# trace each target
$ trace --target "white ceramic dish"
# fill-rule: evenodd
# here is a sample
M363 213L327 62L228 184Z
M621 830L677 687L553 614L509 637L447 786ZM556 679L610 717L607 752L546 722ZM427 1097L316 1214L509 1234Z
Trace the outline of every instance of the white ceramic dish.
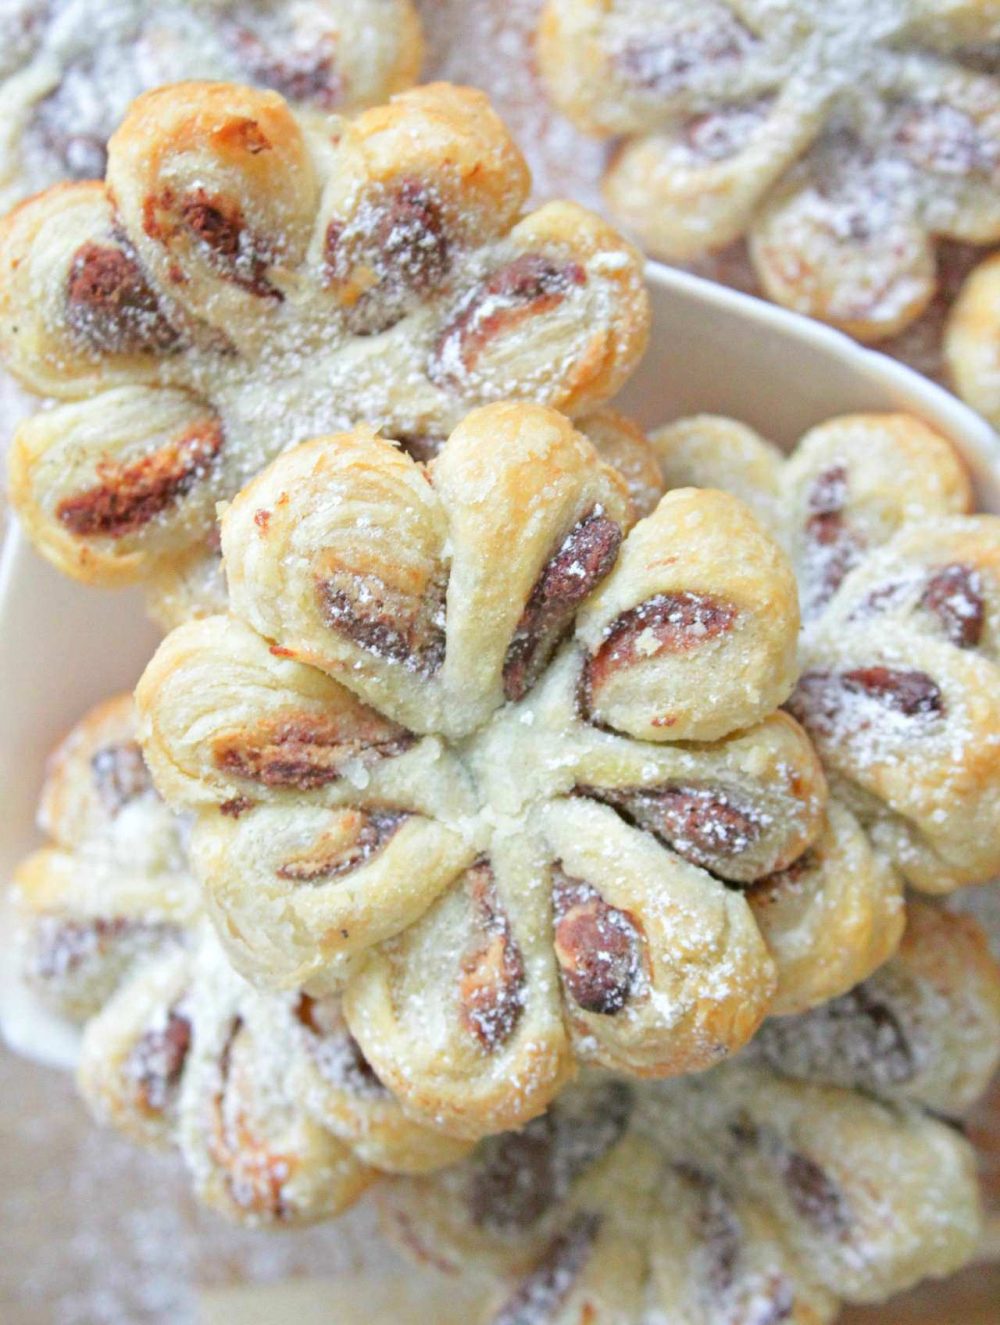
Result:
M744 420L781 445L790 446L810 426L835 414L864 410L904 410L914 412L953 440L973 471L982 508L1000 512L1000 439L981 418L946 392L900 364L860 347L836 332L765 303L652 263L648 271L654 311L654 329L648 356L619 403L648 426L696 412L727 413ZM89 705L135 682L156 641L155 631L144 618L138 593L87 590L60 576L34 553L15 524L8 533L0 561L0 878L7 878L16 860L38 840L33 816L48 750ZM17 1046L49 1058L66 1058L71 1043L36 1021L9 982L0 994L0 1013L5 1033Z

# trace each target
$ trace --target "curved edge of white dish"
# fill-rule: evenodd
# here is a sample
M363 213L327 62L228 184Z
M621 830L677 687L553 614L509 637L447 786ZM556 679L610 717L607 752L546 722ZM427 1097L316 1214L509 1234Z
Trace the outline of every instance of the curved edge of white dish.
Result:
M846 373L857 376L856 386L841 406L830 403L830 389L797 391L795 408L786 412L779 403L777 422L770 425L762 415L774 412L774 401L769 399L766 410L746 402L743 409L731 411L786 448L808 427L831 415L862 409L898 409L912 411L950 438L961 451L973 474L982 508L1000 511L1000 436L986 420L948 390L874 348L864 347L838 330L763 300L650 260L646 272L654 307L654 320L687 305L697 305L750 327L756 342L742 346L744 350L756 350L759 361L773 360L778 349L796 347L792 358L839 366L841 382ZM643 377L654 371L655 348L651 340L651 352L619 399L625 410L640 395L649 396ZM659 421L639 405L636 409L648 427ZM657 384L669 383L669 371L657 375ZM685 389L692 393L698 391L698 380ZM801 365L791 362L788 369L797 371ZM694 412L695 407L686 407L682 412Z

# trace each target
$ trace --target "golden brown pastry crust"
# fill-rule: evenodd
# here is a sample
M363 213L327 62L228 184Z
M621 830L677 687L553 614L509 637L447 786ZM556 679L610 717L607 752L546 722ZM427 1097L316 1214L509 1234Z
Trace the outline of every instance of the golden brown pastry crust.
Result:
M635 527L626 484L562 416L522 402L474 410L426 466L367 430L312 440L281 456L230 504L221 527L232 614L184 625L165 640L137 689L145 747L160 791L196 816L191 855L224 944L242 974L273 989L344 990L345 1019L367 1059L413 1117L470 1138L522 1123L542 1111L580 1060L648 1076L702 1069L745 1043L768 1010L775 971L746 899L718 881L751 882L792 864L822 831L825 782L811 747L795 721L772 712L792 687L798 617L791 569L744 505L720 492L675 493ZM692 691L698 666L709 682Z
M650 516L636 525L615 571L589 600L579 619L577 636L590 655L585 672L585 703L593 720L645 740L712 740L763 718L782 701L795 668L795 635L798 607L795 579L781 553L746 507L722 492L681 488L667 494ZM734 542L746 549L745 559L737 563L730 554Z
M189 950L179 948L136 964L132 975L85 1024L77 1072L77 1086L96 1120L112 1125L139 1144L167 1147L173 1143L179 1116L179 1090L191 1041L193 1013L189 1005L193 959Z
M746 897L778 971L778 990L770 1010L773 1015L803 1012L849 990L879 968L897 950L906 924L902 878L890 862L873 844L855 817L834 797L828 802L825 829L813 846L790 866L752 885Z
M803 647L804 674L791 705L807 722L829 769L848 784L844 795L855 803L875 842L887 850L914 885L932 893L991 878L998 865L995 827L1000 818L1000 770L993 737L999 723L996 625L1000 596L1000 520L980 515L907 527L865 560L847 578Z
M168 564L152 576L146 587L146 606L149 616L165 633L187 621L224 612L227 605L225 578L217 540L213 536L206 547L194 546L188 555Z
M611 468L594 463L593 449L560 414L523 405L499 404L470 413L426 472L392 444L363 430L314 440L295 449L240 492L223 517L223 547L232 611L265 638L279 640L290 655L348 683L368 701L412 730L461 735L479 725L545 658L511 659L510 650L529 596L550 556L568 538L608 542L608 557L631 517L624 482ZM503 578L495 573L501 556L507 565ZM372 619L375 610L396 622Z
M522 218L530 180L518 150L481 93L440 83L406 92L352 120L298 116L278 94L222 83L187 83L145 94L135 102L111 143L106 183L61 185L20 205L0 227L0 354L25 385L66 403L25 423L11 448L11 494L29 535L58 567L86 581L108 584L176 578L212 536L216 501L233 495L276 454L300 439L366 422L412 446L432 450L474 405L510 396L537 400L578 417L597 408L623 384L645 347L650 317L638 254L602 220L570 203L555 202Z
M682 0L547 0L537 33L540 68L552 99L579 127L603 137L625 135L606 172L604 187L611 209L655 257L688 262L745 236L760 284L771 298L865 340L882 340L909 325L936 294L935 239L944 237L984 246L1000 239L1000 81L976 62L1000 34L1000 15L993 4L927 4L906 0L882 8L876 22L864 0L832 7L820 0L775 6L751 0L714 0L694 6Z
M519 1124L543 1111L574 1071L574 1063L558 993L545 870L519 844L494 843L487 860L477 862L399 937L375 950L359 975L350 982L343 998L346 1018L363 1051L412 1116L431 1121L456 1136L476 1139Z
M385 1173L415 1174L439 1169L462 1158L469 1148L467 1143L416 1124L404 1114L398 1102L368 1062L348 1028L338 997L314 1000L301 994L293 1010L296 1026L288 1025L299 1041L288 1081L292 1094L303 1102L312 1117L350 1146L363 1161Z
M288 1007L281 1002L253 997L218 952L202 951L199 958L199 981L192 993L192 1037L184 1065L178 1111L178 1138L199 1199L232 1219L252 1224L309 1222L336 1214L353 1203L375 1179L377 1173L363 1164L350 1147L314 1120L289 1089L288 1074L295 1056L287 1036ZM214 938L205 940L214 949Z
M610 408L604 408L579 420L576 427L591 441L603 462L615 469L626 479L635 519L644 518L653 512L663 494L664 486L656 456L643 432L635 422Z
M695 416L653 431L649 440L658 457L667 487L716 485L741 497L790 553L798 576L804 618L809 619L824 607L847 573L866 555L908 524L921 524L970 511L974 501L968 472L951 443L913 416L901 414L860 414L837 417L808 430L788 458L742 423L716 416Z

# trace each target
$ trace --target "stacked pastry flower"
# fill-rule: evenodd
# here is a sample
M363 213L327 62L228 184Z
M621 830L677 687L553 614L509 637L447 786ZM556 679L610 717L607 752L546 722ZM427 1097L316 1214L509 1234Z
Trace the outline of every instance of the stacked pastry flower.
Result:
M655 1076L700 1069L744 1044L771 1006L777 970L740 886L791 867L821 834L826 786L813 749L796 721L775 711L793 687L798 615L792 568L743 503L719 492L679 491L634 525L625 481L564 418L542 407L512 403L475 410L426 467L368 430L312 440L282 455L232 501L221 522L231 613L180 626L163 642L137 689L141 740L157 787L173 807L195 814L190 855L226 949L242 974L268 988L344 989L344 1014L367 1059L411 1115L470 1138L523 1122L544 1109L579 1061Z
M214 504L234 494L284 447L361 421L383 428L421 453L441 441L475 404L509 397L539 400L575 417L602 405L623 384L645 348L649 314L638 255L599 218L572 204L556 202L522 216L530 181L521 154L481 93L441 84L418 88L350 120L331 115L297 116L279 95L226 84L189 83L148 93L135 102L109 145L107 181L57 186L25 202L0 223L0 355L24 387L66 402L21 426L10 456L11 499L29 535L55 565L89 583L146 583L158 618L170 624L222 601Z
M770 1015L811 1010L822 1026L871 1003L854 989L890 957L903 932L902 879L934 892L985 877L996 861L995 529L987 519L942 518L969 505L968 483L945 444L909 421L840 421L791 461L715 422L671 429L649 443L603 405L642 353L648 317L637 257L601 220L563 203L518 220L528 184L521 159L481 97L442 85L407 94L352 121L298 117L273 93L196 83L142 97L111 144L107 182L55 189L19 207L0 231L0 344L25 382L69 402L26 423L14 444L13 493L26 527L49 559L86 581L146 583L172 629L135 692L86 717L53 763L43 814L55 844L27 860L17 877L25 972L60 1010L85 1024L80 1084L96 1110L142 1141L178 1143L204 1200L251 1223L317 1219L345 1207L383 1172L414 1174L457 1164L479 1140L522 1126L513 1148L564 1136L574 1162L551 1161L545 1211L573 1200L597 1098L611 1176L564 1227L549 1259L530 1229L515 1266L539 1270L497 1319L576 1303L624 1320L651 1280L701 1292L675 1255L680 1217L721 1293L742 1301L743 1220L753 1277L771 1284L770 1318L826 1319L833 1297L881 1294L967 1255L976 1221L966 1148L939 1125L846 1095L776 1080L758 1061L714 1066L743 1049ZM935 1164L946 1232L921 1215L868 1252L876 1215L849 1183L852 1154L912 1163L912 1182L873 1197L896 1221ZM996 1035L996 970L978 956L968 962L975 1038L938 1069L909 1046L914 1099L942 1072L978 1087ZM622 1244L610 1188L634 1174L636 1211L664 1233L659 1251ZM784 1075L811 1074L808 1054L765 1026L762 1050ZM832 1047L821 1070L857 1084ZM732 1215L717 1170L732 1168ZM799 592L810 619L799 656ZM520 1159L499 1180L523 1189Z
M512 1325L516 1322L731 1322L831 1322L843 1302L879 1301L926 1276L946 1274L969 1258L976 1245L978 1224L973 1152L955 1125L985 1086L1000 1057L1000 974L976 925L923 903L911 910L911 926L898 956L850 994L808 1014L772 1021L761 1034L758 1051L696 1077L642 1085L595 1075L568 1089L547 1114L522 1130L482 1142L467 1161L430 1176L384 1187L387 1226L407 1253L446 1274L471 1276L479 1287L475 1325Z

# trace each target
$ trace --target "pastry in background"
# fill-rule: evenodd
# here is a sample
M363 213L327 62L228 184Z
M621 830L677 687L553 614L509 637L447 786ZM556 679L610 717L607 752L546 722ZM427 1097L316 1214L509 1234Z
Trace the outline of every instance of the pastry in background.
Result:
M909 326L932 303L937 287L935 245L938 238L982 246L1000 241L1000 80L990 70L1000 26L997 4L925 4L918 0L827 4L822 0L730 0L547 0L539 26L539 62L551 97L577 125L600 136L624 138L605 175L605 195L615 216L658 258L688 263L746 237L754 270L766 294L786 306L830 323L865 341L882 341Z
M416 82L423 57L419 18L410 0L143 0L5 0L0 24L0 212L24 197L63 179L101 179L105 173L107 142L131 103L142 91L188 79L222 78L269 88L281 93L301 111L355 113Z
M787 706L808 729L828 773L832 796L864 826L872 843L913 887L942 894L965 884L987 882L1000 872L1000 589L1000 516L972 514L971 480L951 444L916 419L901 415L859 415L839 417L810 430L788 458L743 424L704 415L667 426L650 436L668 487L693 483L733 487L787 549L796 568L805 623L800 650L801 675Z

